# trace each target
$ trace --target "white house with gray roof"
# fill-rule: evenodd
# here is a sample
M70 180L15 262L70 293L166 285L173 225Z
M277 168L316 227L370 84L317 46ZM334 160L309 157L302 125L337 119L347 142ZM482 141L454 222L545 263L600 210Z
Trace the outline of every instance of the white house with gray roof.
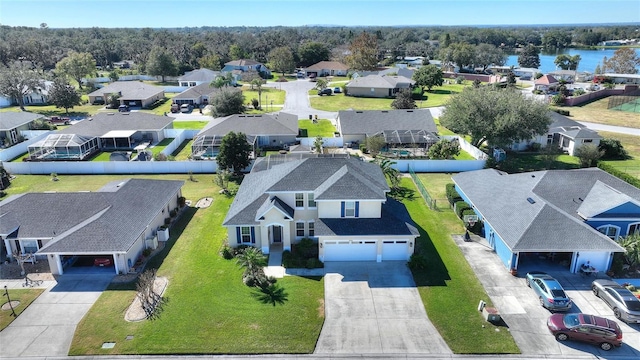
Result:
M10 259L15 251L24 254L33 254L37 257L47 257L52 274L60 275L78 264L85 263L92 267L94 258L111 260L108 266L114 274L130 272L141 254L147 248L157 246L158 228L165 225L165 219L170 217L170 212L180 206L181 191L184 181L164 180L126 179L109 183L97 192L28 193L12 196L0 202L0 238Z
M285 250L291 250L291 245L306 237L317 241L320 261L377 261L398 260L407 261L413 253L415 241L419 234L404 205L386 196L390 190L379 165L346 156L340 157L326 157L310 154L298 154L294 156L274 156L259 159L250 173L244 179L223 223L228 230L229 246L249 245L259 248L265 253L269 253L272 246L281 246Z
M625 252L617 242L620 237L640 233L640 189L633 186L597 168L571 170L553 170L514 174L508 174L492 169L459 173L452 178L461 197L471 206L484 225L483 235L490 248L499 256L506 268L515 268L524 263L536 261L541 258L549 259L570 272L577 272L580 266L588 261L599 271L610 270L614 253Z
M197 86L203 84L209 84L217 78L221 76L221 72L203 68L200 69L198 69L186 72L184 75L179 77L178 80L179 86L184 87L192 87Z
M363 97L383 98L390 97L395 97L396 93L402 89L410 89L415 85L415 81L403 76L371 75L366 76L362 76L354 79L345 86L346 90L346 95L352 96Z
M222 138L230 132L241 133L245 134L254 151L258 148L273 148L286 149L295 143L298 132L298 116L288 113L281 112L273 114L259 114L255 115L243 114L237 114L211 120L195 137L192 146L192 153L194 158L209 158L217 156Z
M336 121L336 125L345 142L356 143L365 143L367 137L378 136L383 136L388 146L415 144L423 145L438 142L437 128L429 110L345 110L339 111Z
M17 112L10 111L6 112L0 112L0 148L9 147L18 142L18 140L22 137L21 132L22 131L30 130L31 123L36 120L44 117L43 115L29 112Z
M108 102L110 96L113 94L119 95L119 101L121 105L126 105L132 107L138 107L145 108L150 106L155 102L164 98L164 89L162 88L139 81L116 81L104 87L94 91L88 94L90 104L104 104Z

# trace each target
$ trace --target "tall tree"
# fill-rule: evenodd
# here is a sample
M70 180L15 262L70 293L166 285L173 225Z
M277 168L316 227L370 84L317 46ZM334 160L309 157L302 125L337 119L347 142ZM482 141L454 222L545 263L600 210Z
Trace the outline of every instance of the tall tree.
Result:
M565 54L559 54L554 61L554 64L559 67L563 70L577 70L577 68L581 59L581 55L576 55L572 56Z
M443 82L443 74L442 70L435 65L431 64L429 65L423 66L419 69L415 71L412 77L416 84L416 85L421 87L424 93L425 86L429 92L435 86L442 86Z
M261 109L261 97L263 89L262 88L265 82L266 81L261 78L257 78L253 80L252 79L251 84L252 88L254 88L257 90L259 97L259 109Z
M452 59L455 64L461 69L466 68L474 63L475 55L475 47L467 43L455 43L450 46L452 53Z
M237 60L246 58L247 56L246 52L240 46L236 44L232 44L229 48L229 56L230 56L232 60Z
M619 49L615 51L614 55L608 60L604 59L604 64L607 71L611 71L618 74L636 74L637 72L636 66L640 65L640 58L637 54L633 48L624 47Z
M507 57L501 49L491 44L482 43L476 46L474 62L475 66L482 66L482 70L485 71L489 66L494 65L499 66L503 66L506 62Z
M319 42L306 42L301 45L298 49L299 65L302 67L307 67L321 61L329 60L330 56L330 51L328 47L324 44Z
M215 78L210 84L210 86L214 88L219 88L217 89L231 85L233 82L233 77L232 73L228 72L223 75L221 75Z
M239 89L233 88L226 88L221 88L221 89L212 96L209 102L213 107L213 111L212 115L215 117L222 117L245 112L244 103L244 95Z
M520 67L533 68L539 68L540 64L539 50L535 45L530 44L524 47L518 57L518 63Z
M155 46L151 51L146 65L146 70L148 74L162 77L162 81L164 84L166 76L174 76L178 75L178 67L176 63L175 58L168 53L164 48L159 47Z
M72 51L56 64L56 70L62 74L68 76L77 81L80 89L82 89L82 78L96 71L96 61L90 53L79 53Z
M209 54L202 57L201 57L197 60L200 67L216 71L221 70L222 66L222 62L220 58L217 54Z
M250 144L247 141L246 135L242 132L236 133L232 131L228 133L222 138L219 153L216 159L219 168L222 169L231 171L238 174L250 164L250 157L252 149Z
M538 135L546 133L551 122L546 104L524 97L519 91L511 89L502 89L491 87L482 87L478 88L468 87L450 99L440 119L441 124L454 132L471 136L471 143L478 148L486 142L491 146L506 146L520 140L528 140Z
M396 95L396 97L391 104L391 107L395 109L415 109L416 107L415 101L412 96L412 92L411 89L401 89Z
M286 72L293 72L295 68L295 63L292 51L289 47L284 46L282 47L278 47L270 51L268 57L271 67L274 71L279 72L284 76Z
M452 159L460 153L460 147L458 141L456 140L441 139L436 143L431 146L428 153L429 159L437 159L439 160Z
M25 112L24 103L24 97L30 94L39 87L43 86L41 75L37 70L33 68L29 62L16 61L12 63L7 67L0 67L0 94L16 100L21 110Z
M56 78L53 83L53 84L49 90L49 101L54 104L58 108L64 108L67 115L69 108L81 105L81 98L75 88L62 78Z
M377 68L378 60L377 55L378 51L377 38L374 34L370 34L363 32L351 42L350 47L351 54L347 56L347 61L351 69L358 70L373 70Z

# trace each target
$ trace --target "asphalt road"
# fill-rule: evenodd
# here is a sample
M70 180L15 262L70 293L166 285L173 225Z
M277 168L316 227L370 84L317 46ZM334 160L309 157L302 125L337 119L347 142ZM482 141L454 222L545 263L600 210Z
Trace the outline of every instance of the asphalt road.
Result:
M279 89L286 91L285 104L281 111L297 115L301 119L307 119L311 116L316 116L320 119L330 119L335 125L335 120L337 116L337 112L330 112L318 110L311 108L309 98L308 92L315 87L315 83L304 79L297 79L299 80L280 83L269 83L264 86Z

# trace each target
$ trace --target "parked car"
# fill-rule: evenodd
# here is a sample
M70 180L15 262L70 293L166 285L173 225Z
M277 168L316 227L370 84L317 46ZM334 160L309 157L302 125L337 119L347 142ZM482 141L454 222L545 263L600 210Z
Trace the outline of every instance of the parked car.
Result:
M172 104L170 109L171 113L176 113L180 112L180 105L175 103L173 104Z
M572 306L572 302L558 281L547 273L534 271L526 274L526 284L535 291L541 305L551 311L566 311L570 310Z
M577 313L571 313L569 314L553 314L548 318L547 325L551 333L555 336L558 341L565 341L569 339L595 344L599 346L602 350L608 351L614 347L618 347L622 345L623 334L619 326L615 321L592 315Z
M333 92L334 93L341 93L341 88L339 87L334 87Z
M101 267L110 266L112 265L112 261L110 258L106 257L104 258L100 257L94 259L94 266L99 266Z
M318 90L317 94L320 96L325 95L332 95L332 90L328 88L324 88L326 89Z
M128 105L123 105L125 104L118 106L118 111L121 112L129 112L129 110L130 110Z
M180 107L180 112L185 113L189 113L192 109L191 105L189 104L182 104Z
M57 124L70 125L70 118L66 117L55 116L51 116L48 120L51 124Z
M597 279L592 282L592 290L595 295L603 300L613 311L616 318L628 323L640 323L640 300L636 298L630 290L611 280L605 279Z

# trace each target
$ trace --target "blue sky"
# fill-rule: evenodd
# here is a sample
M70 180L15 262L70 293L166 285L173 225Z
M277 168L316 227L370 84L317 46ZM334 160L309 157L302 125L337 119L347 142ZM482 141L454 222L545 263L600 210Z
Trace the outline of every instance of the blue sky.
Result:
M448 0L399 0L395 1L375 0L266 0L259 1L245 0L113 0L109 1L99 0L0 0L0 25L38 27L42 22L53 28L96 27L152 27L247 26L356 25L379 26L410 25L459 25L566 24L640 22L640 0L498 0L490 1Z

